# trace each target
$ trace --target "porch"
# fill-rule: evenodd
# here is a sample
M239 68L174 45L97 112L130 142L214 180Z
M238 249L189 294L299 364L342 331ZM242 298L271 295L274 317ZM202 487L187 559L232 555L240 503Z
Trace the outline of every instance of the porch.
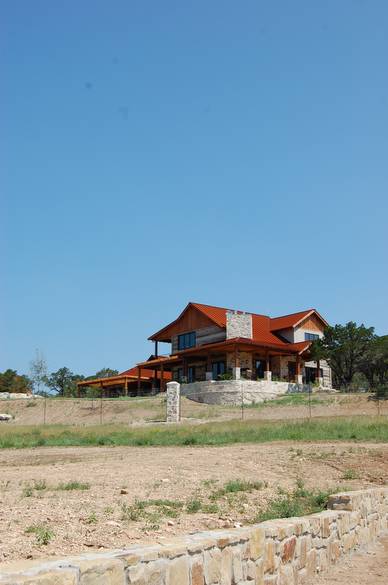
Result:
M305 360L309 357L305 350L305 345L299 349L298 344L293 344L292 351L288 350L283 347L266 347L247 340L239 342L232 342L228 341L204 345L178 352L171 356L160 357L138 364L138 368L148 368L153 370L155 379L159 372L160 390L165 390L164 377L165 372L170 372L172 380L185 384L204 382L230 380L265 381L274 381L298 384L312 383L321 380L321 371L318 363L315 371L304 367ZM301 353L305 354L302 359Z

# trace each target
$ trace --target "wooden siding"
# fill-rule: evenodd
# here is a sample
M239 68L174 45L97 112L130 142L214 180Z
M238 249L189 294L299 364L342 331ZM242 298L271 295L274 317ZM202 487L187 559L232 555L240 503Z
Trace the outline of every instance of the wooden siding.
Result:
M206 344L226 340L226 334L225 329L219 327L215 325L210 326L198 329L191 329L190 331L195 331L196 333L196 345L198 346ZM172 353L178 352L178 335L174 335L171 339L172 347ZM190 330L185 330L181 332L184 333Z
M309 317L298 326L298 329L300 329L312 331L323 332L325 328L324 324L314 315L312 315Z
M160 339L167 339L180 334L192 331L198 331L198 330L215 326L214 322L200 311L191 305L182 316L177 321L172 323L170 326L163 330L163 332L160 336ZM219 329L223 330L223 329L216 326Z

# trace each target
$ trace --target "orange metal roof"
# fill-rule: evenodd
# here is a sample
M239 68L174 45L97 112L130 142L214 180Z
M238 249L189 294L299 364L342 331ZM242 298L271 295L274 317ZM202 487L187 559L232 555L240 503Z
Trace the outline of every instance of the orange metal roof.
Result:
M253 337L253 341L265 344L284 345L289 345L285 340L279 339L275 332L279 330L294 327L309 315L314 313L326 325L328 324L315 309L309 309L304 311L278 317L272 318L266 315L251 313L252 317ZM174 324L180 319L190 306L194 307L205 315L218 326L222 328L226 328L226 315L228 311L234 311L236 310L198 303L190 302L176 319L149 338L150 339L154 338ZM244 311L236 311L240 314Z

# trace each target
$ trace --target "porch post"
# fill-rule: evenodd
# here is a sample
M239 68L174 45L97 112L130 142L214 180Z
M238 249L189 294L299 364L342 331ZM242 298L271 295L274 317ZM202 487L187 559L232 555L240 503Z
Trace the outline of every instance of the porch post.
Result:
M264 379L267 381L271 381L272 379L272 373L271 369L269 352L267 352L266 355L266 369L264 373Z
M238 351L236 346L235 345L234 356L233 380L239 380L241 377L241 372L239 355Z
M141 370L139 366L137 369L137 390L139 394L141 387Z
M320 360L317 360L316 365L317 363L316 374L316 379L319 385L319 386L323 386L323 379L320 375Z
M188 371L188 367L187 358L185 357L183 357L183 375L187 383Z
M124 388L125 396L129 395L128 394L128 380L129 379L125 378Z
M297 354L296 359L296 381L298 384L302 384L303 382L303 378L301 372L300 362L300 358L299 354Z
M206 373L206 381L212 380L213 378L213 376L211 364L211 355L209 351L207 354Z
M163 392L164 390L164 367L162 362L160 369L160 392Z

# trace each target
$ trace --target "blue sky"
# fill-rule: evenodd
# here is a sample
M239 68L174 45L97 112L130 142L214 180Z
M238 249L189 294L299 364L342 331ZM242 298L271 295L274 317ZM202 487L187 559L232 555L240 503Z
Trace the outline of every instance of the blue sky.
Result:
M87 0L66 2L3 0L0 5L2 92L0 151L2 280L2 345L0 370L11 367L25 373L37 347L45 354L50 372L64 365L86 376L105 366L123 370L153 351L147 337L171 320L190 300L275 315L316 307L331 323L353 320L374 326L380 335L388 331L387 215L388 211L388 5L386 1L208 1Z

